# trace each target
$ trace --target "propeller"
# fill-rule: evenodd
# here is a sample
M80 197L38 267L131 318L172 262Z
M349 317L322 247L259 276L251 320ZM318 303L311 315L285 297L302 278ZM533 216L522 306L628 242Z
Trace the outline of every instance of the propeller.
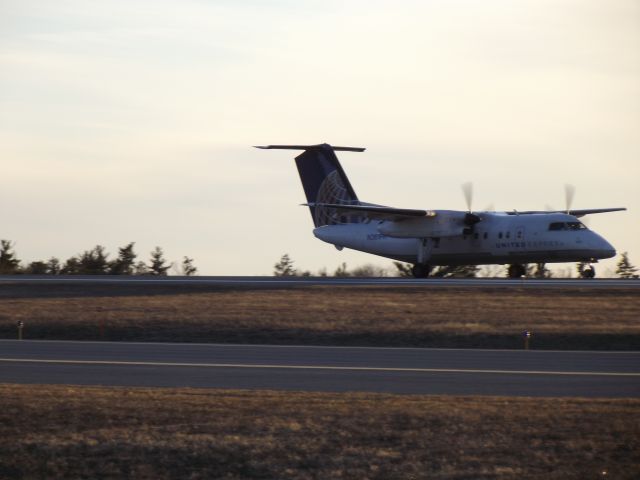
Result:
M570 184L565 184L565 197L566 211L568 215L570 211L573 201L575 194L575 186Z
M461 185L467 207L468 212L471 213L472 209L473 191L473 183L471 182L467 182Z
M472 213L473 189L473 182L467 182L461 185L462 189L464 195L468 213L465 215L464 222L466 225L472 228L475 224L481 221L481 218L476 214ZM471 231L471 229L468 230Z

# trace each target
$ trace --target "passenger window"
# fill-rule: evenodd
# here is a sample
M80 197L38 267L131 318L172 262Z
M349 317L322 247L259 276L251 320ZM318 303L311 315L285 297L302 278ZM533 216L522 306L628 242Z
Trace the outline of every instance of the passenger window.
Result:
M506 232L506 238L510 238L510 232Z
M499 232L498 237L500 239L504 238L503 237L503 236L502 232Z
M486 232L484 232L483 238L486 239L488 238L488 233Z

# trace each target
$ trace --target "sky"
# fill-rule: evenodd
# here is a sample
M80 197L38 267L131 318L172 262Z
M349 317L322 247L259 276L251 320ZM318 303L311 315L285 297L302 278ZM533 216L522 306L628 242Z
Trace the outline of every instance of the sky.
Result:
M629 211L591 216L589 225L640 265L640 3L634 0L548 0L336 1L60 0L0 0L0 238L10 239L23 262L57 257L63 260L101 243L115 256L119 247L133 241L142 260L158 244L172 262L191 256L202 275L269 275L281 255L288 252L301 270L335 269L339 264L391 266L391 261L362 253L336 249L312 237L312 224L293 159L295 152L255 150L251 145L323 143L367 147L366 153L341 153L340 160L361 200L404 208L465 209L461 183L474 182L474 209L525 210L564 207L564 184L576 186L574 208L627 207ZM599 275L613 271L617 259L600 262Z

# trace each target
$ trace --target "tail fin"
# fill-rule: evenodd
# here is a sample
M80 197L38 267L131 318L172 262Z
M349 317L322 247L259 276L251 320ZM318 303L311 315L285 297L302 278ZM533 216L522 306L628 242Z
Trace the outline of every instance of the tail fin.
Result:
M316 204L339 204L356 205L360 203L351 185L334 152L339 151L351 151L362 152L365 148L347 147L333 147L327 143L318 145L272 145L257 148L276 149L286 149L305 150L295 159L315 227L347 223L359 223L363 221L363 217L342 212Z

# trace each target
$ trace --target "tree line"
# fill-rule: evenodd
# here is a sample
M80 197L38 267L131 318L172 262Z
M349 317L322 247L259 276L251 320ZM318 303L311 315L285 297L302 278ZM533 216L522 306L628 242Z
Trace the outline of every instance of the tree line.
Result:
M362 265L349 270L346 263L340 264L330 275L325 267L318 271L314 276L353 277L383 277L387 276L404 277L412 277L411 265L406 263L394 261L389 269L371 264ZM430 277L443 278L474 278L480 276L498 276L502 268L495 266L484 266L485 270L481 267L476 265L464 265L460 266L435 266L430 273ZM298 270L290 256L286 252L274 266L273 276L301 276L305 277L312 276L312 272L308 270ZM627 252L623 252L617 264L615 273L618 277L627 279L638 278L637 269L630 261ZM545 263L525 264L525 276L532 278L552 278L554 273L547 268ZM587 265L587 262L580 262L575 265L576 273L580 276Z
M30 262L24 265L18 258L12 241L6 240L0 240L0 274L69 275L145 275L166 276L174 264L165 260L163 249L157 246L151 251L148 262L138 260L138 256L134 250L135 242L131 242L118 249L118 255L113 260L109 260L109 255L104 246L99 245L69 258L63 262L56 257L52 257L47 260L39 260ZM180 272L184 275L191 276L197 274L197 269L192 258L185 256L180 265Z

